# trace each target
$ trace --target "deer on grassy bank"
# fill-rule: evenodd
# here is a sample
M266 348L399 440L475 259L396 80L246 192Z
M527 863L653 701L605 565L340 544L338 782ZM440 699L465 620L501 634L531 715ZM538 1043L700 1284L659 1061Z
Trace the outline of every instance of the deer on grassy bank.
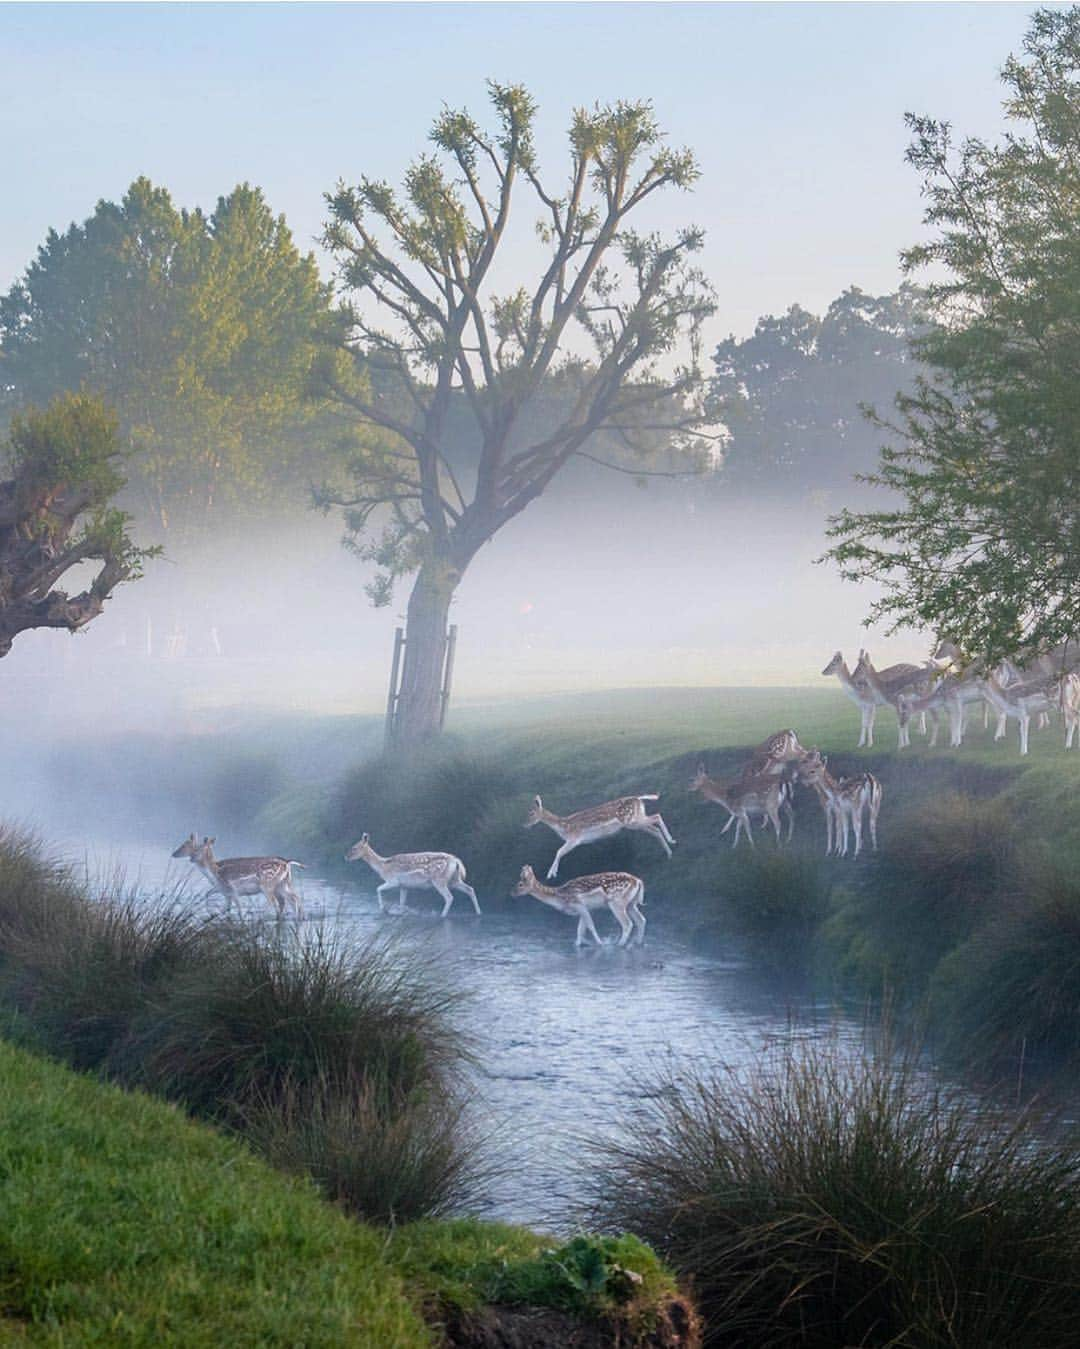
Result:
M205 836L201 844L193 832L172 854L173 858L188 858L207 880L213 889L221 893L229 905L243 896L262 894L275 908L279 918L283 917L286 904L291 904L298 918L302 915L301 901L292 884L291 868L295 866L303 868L304 864L294 859L266 856L217 859L212 851L215 838Z
M408 853L382 857L370 845L368 833L364 833L361 839L349 849L345 856L346 861L364 860L380 877L382 882L375 889L380 911L386 912L384 892L395 889L399 892L396 913L405 913L405 891L410 890L434 889L443 900L442 919L448 915L454 899L453 891L460 891L469 897L478 916L481 912L476 893L466 881L466 869L460 858L445 852Z
M789 802L791 785L778 776L765 774L741 779L734 783L725 785L707 775L704 764L699 764L695 776L689 785L688 791L701 793L704 799L721 805L728 813L729 817L720 834L725 834L734 822L736 827L732 847L736 847L741 833L744 829L751 846L755 846L752 834L751 817L762 818L774 827L778 845L781 841L780 810L782 805ZM789 821L789 840L793 829L793 814Z
M545 808L539 795L535 796L533 805L528 812L524 827L531 828L540 823L547 825L563 840L547 872L548 880L557 876L559 863L564 856L583 844L610 837L624 830L646 832L659 841L669 859L672 855L671 846L676 842L659 813L648 815L645 803L658 800L657 793L620 798L561 817Z
M620 926L621 934L618 945L625 946L633 933L637 944L641 944L644 938L646 921L640 909L644 902L644 883L638 878L625 872L606 872L574 879L557 887L551 887L538 880L531 866L527 865L522 868L518 882L511 894L515 897L530 895L543 903L578 920L575 945L583 946L586 932L600 945L604 944L596 931L590 912L608 908Z
M1080 724L1080 673L1073 671L1062 679L1059 691L1059 700L1066 732L1065 749L1072 748L1075 735Z
M1006 684L1001 681L997 674L991 674L986 681L986 696L999 713L999 728L994 740L1003 738L1005 723L1010 717L1018 722L1021 755L1028 755L1030 722L1033 714L1039 717L1049 713L1054 704L1058 690L1055 684L1043 678L1023 680Z
M939 667L934 663L920 666L904 663L891 666L879 671L875 668L867 651L861 650L858 663L851 675L852 682L867 689L877 705L892 707L896 713L898 724L898 750L910 746L909 718L905 714L902 700L906 694L924 694L930 692L932 680L939 674ZM931 706L926 709L936 721L936 709Z
M853 778L835 778L828 772L826 759L816 749L809 752L799 767L800 781L815 790L825 814L827 838L826 855L847 856L850 830L854 836L854 857L861 851L864 813L868 813L872 848L877 849L877 822L883 794L880 782L872 773L865 772Z
M867 687L856 683L839 649L822 671L823 676L836 675L845 693L859 707L861 718L861 725L858 747L873 747L873 732L878 702Z

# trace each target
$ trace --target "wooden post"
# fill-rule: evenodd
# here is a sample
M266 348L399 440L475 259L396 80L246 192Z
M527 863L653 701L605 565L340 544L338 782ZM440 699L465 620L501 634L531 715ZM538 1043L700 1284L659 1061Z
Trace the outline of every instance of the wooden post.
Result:
M405 642L403 628L399 627L395 631L395 637L387 705L385 729L385 749L390 749L395 737L395 725L398 695L398 683L402 652Z
M444 729L445 725L451 692L458 626L453 624L449 626L446 642L446 651L440 711L440 730Z

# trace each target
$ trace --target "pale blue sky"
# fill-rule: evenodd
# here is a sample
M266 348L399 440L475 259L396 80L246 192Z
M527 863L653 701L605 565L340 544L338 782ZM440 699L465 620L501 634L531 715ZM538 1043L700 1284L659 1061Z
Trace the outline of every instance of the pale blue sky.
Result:
M544 164L562 169L561 137L572 105L621 97L650 97L673 141L694 147L704 177L692 197L670 199L660 224L692 219L709 231L704 265L719 291L720 311L710 336L749 331L757 315L800 302L819 309L849 283L881 291L898 282L897 251L919 235L918 178L904 163L906 109L946 117L960 129L992 135L1000 124L998 71L1009 51L1018 50L1032 4L315 4L272 5L0 5L0 140L5 188L0 216L0 289L10 286L50 227L86 217L99 197L117 198L138 173L168 187L180 205L208 204L241 179L260 184L305 247L312 247L323 217L321 194L340 177L399 176L443 101L482 109L485 77L526 82L541 102L539 143Z

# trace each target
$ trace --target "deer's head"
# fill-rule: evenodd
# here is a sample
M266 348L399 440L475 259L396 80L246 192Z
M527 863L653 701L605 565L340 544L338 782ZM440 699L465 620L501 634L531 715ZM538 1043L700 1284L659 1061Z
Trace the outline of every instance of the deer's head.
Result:
M827 758L821 755L820 750L815 747L807 752L798 765L798 773L799 781L805 785L811 785L823 779L827 765Z
M695 775L688 787L688 791L692 792L697 791L701 791L709 780L703 763L699 763L696 770Z
M544 810L541 797L536 795L533 802L528 811L524 825L525 828L530 828L541 822L543 818Z
M350 848L345 855L345 861L368 860L374 853L369 841L369 835L365 832L359 841Z
M841 651L837 650L827 665L821 672L823 676L829 676L837 673L842 670L844 663Z
M852 672L852 680L857 681L861 679L865 681L869 674L873 672L872 662L868 651L860 649L858 661L855 668Z
M519 879L512 892L512 897L519 897L530 894L537 885L537 880L532 867L527 864L521 868Z
M173 851L171 855L174 859L189 858L193 861L199 849L196 833L192 832L187 839L183 842Z

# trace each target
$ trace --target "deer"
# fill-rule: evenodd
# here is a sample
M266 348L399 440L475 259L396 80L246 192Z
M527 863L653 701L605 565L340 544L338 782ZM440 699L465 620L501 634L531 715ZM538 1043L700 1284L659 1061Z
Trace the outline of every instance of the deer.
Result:
M453 891L460 891L468 896L478 917L481 911L475 891L466 881L466 869L462 861L454 855L443 852L404 853L385 857L379 855L370 844L369 836L366 832L346 853L345 860L349 862L363 860L380 876L381 882L375 891L381 913L387 911L383 892L398 889L398 904L395 913L405 913L405 891L432 888L442 897L444 905L440 917L446 918L454 901Z
M528 829L543 822L563 840L547 872L548 880L557 877L560 859L583 844L613 836L624 829L648 833L659 841L669 859L672 855L671 846L676 843L660 813L648 815L645 803L658 800L658 793L618 798L596 806L583 809L567 816L560 816L546 809L540 796L536 795L527 815L524 827Z
M584 944L586 933L590 934L599 946L604 944L597 932L590 911L608 908L620 926L621 934L618 945L624 948L633 933L637 945L644 941L646 921L640 910L644 902L644 885L641 879L625 872L605 872L574 879L554 888L538 880L531 866L525 864L512 893L513 898L529 895L555 909L578 919L575 945L579 947Z
M1066 730L1065 750L1072 748L1075 734L1080 723L1080 674L1073 670L1061 680L1059 691L1059 699L1062 715Z
M823 676L836 675L844 691L860 709L861 725L858 747L873 747L873 731L877 705L877 701L865 685L857 685L839 649L821 672Z
M761 816L774 827L778 845L781 840L779 809L789 799L791 785L774 775L762 775L743 778L730 785L724 785L707 775L704 764L699 764L694 778L689 785L688 791L701 793L703 799L721 804L730 816L720 834L726 833L734 822L736 826L732 847L736 847L741 833L744 828L751 847L755 847L750 822L750 816Z
M784 729L773 734L755 748L740 774L740 782L757 777L774 777L792 788L797 779L797 767L808 751L801 744L795 731L791 729ZM786 814L788 822L787 840L791 839L794 829L793 793L789 790L781 800L779 810ZM768 822L767 816L762 818L762 827L766 826Z
M872 848L877 850L877 823L883 792L880 781L871 773L865 772L851 779L833 777L828 771L826 758L816 748L808 753L799 766L800 781L814 789L821 802L826 821L827 840L826 855L847 856L849 829L854 833L854 857L861 851L863 815L868 812Z
M873 665L868 651L860 650L859 660L851 676L853 683L865 686L877 705L889 705L896 711L898 722L898 750L910 746L910 733L908 721L901 706L901 696L910 692L920 694L929 691L930 680L939 672L936 664L921 665L897 664L878 672ZM931 705L928 709L936 718L936 712Z
M296 860L273 856L263 856L217 859L213 853L214 837L205 837L200 844L194 832L171 853L173 858L188 858L207 880L214 891L221 893L230 905L241 897L262 894L276 909L278 918L283 918L286 904L291 904L297 917L302 917L301 901L292 884L291 870L295 866L303 869L304 864Z
M986 696L999 713L999 729L994 740L1003 738L1005 721L1010 717L1017 720L1019 729L1020 755L1028 755L1030 722L1032 714L1040 716L1049 712L1054 703L1055 689L1045 678L1023 680L1006 684L1001 681L996 672L986 679Z

